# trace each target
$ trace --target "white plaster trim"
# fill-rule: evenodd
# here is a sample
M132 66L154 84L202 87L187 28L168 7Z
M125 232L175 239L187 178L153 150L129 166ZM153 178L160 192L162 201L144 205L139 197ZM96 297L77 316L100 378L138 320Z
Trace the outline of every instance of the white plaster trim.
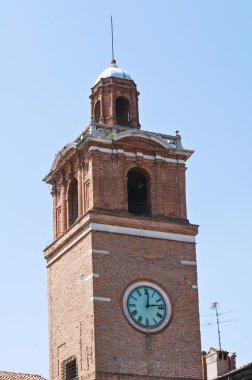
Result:
M146 237L167 240L171 240L184 242L195 243L195 237L190 235L177 234L147 230L134 228L122 227L111 225L91 223L74 239L67 244L66 244L64 248L52 258L48 260L48 265L50 265L56 260L68 251L71 247L82 239L86 235L91 231L96 231L109 232L129 235ZM89 255L90 254L94 253L107 255L110 251L93 249L89 251Z
M96 231L108 232L129 235L140 236L144 237L160 239L169 240L173 240L177 241L194 243L195 241L195 237L190 235L186 235L170 233L156 231L148 230L133 228L123 227L111 225L99 224L95 223L91 223L90 225L90 229Z
M198 285L192 285L193 290L194 289L198 289Z
M181 260L180 263L183 265L193 266L197 266L197 265L196 261L185 260Z
M110 298L102 297L97 297L94 296L90 297L90 300L93 301L98 301L109 302L112 300Z
M143 157L144 159L153 160L162 160L166 162L173 163L177 164L177 163L181 164L185 164L185 161L183 160L179 160L165 157L157 155L157 156L144 155L143 153L139 152L135 153L129 152L127 152L122 149L116 149L104 148L95 146L91 146L89 149L89 151L99 151L104 153L115 154L122 154L129 157Z
M92 249L89 253L91 254L96 253L94 254L99 254L108 255L110 252L106 250L102 250Z
M99 278L99 274L95 273L93 273L91 274L84 279L85 283L86 282L89 280L93 278Z

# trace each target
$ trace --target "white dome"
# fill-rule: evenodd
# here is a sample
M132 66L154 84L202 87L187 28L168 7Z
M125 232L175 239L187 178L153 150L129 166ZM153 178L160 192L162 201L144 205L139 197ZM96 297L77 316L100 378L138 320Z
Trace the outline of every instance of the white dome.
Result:
M96 84L103 78L115 77L125 79L132 80L131 76L123 69L119 68L116 64L117 63L111 63L111 65L104 70L98 77L96 80L95 84Z

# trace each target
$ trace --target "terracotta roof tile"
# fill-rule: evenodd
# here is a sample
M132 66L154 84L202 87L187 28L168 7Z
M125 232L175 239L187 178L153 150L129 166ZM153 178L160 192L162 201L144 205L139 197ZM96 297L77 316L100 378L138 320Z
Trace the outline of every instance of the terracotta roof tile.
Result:
M0 380L46 380L46 379L38 375L31 374L17 373L4 371L0 371Z

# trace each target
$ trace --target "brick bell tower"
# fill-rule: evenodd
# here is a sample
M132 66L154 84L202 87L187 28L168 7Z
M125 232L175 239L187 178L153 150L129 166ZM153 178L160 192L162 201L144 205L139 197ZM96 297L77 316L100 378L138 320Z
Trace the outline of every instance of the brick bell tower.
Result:
M44 251L48 269L49 328L50 340L50 379L74 380L78 379L117 380L177 380L202 379L195 241L198 227L188 222L186 210L185 177L185 163L193 152L182 147L180 134L174 136L140 130L138 108L138 93L136 85L130 76L113 62L98 78L91 92L91 123L72 143L66 145L56 156L50 171L44 180L52 186L54 230L54 241Z

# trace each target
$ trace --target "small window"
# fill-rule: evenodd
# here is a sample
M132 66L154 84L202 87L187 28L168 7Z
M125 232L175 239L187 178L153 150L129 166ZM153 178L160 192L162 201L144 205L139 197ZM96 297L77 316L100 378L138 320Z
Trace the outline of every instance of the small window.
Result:
M74 357L72 357L66 360L67 361L62 362L62 380L78 380L78 374L76 358Z
M70 185L69 188L68 199L68 203L69 221L69 226L70 226L74 223L78 216L78 183L77 179L74 179Z
M130 105L128 99L127 99L123 97L118 97L116 100L116 121L117 125L125 126L129 126L130 122Z
M133 169L128 172L128 181L127 185L128 193L128 212L135 214L150 215L149 187L148 179L143 172L137 169Z
M94 112L94 121L97 123L99 123L100 119L100 100L98 100L95 105Z
M67 363L66 364L66 380L77 380L78 376L77 377L77 372L76 359L74 359Z

